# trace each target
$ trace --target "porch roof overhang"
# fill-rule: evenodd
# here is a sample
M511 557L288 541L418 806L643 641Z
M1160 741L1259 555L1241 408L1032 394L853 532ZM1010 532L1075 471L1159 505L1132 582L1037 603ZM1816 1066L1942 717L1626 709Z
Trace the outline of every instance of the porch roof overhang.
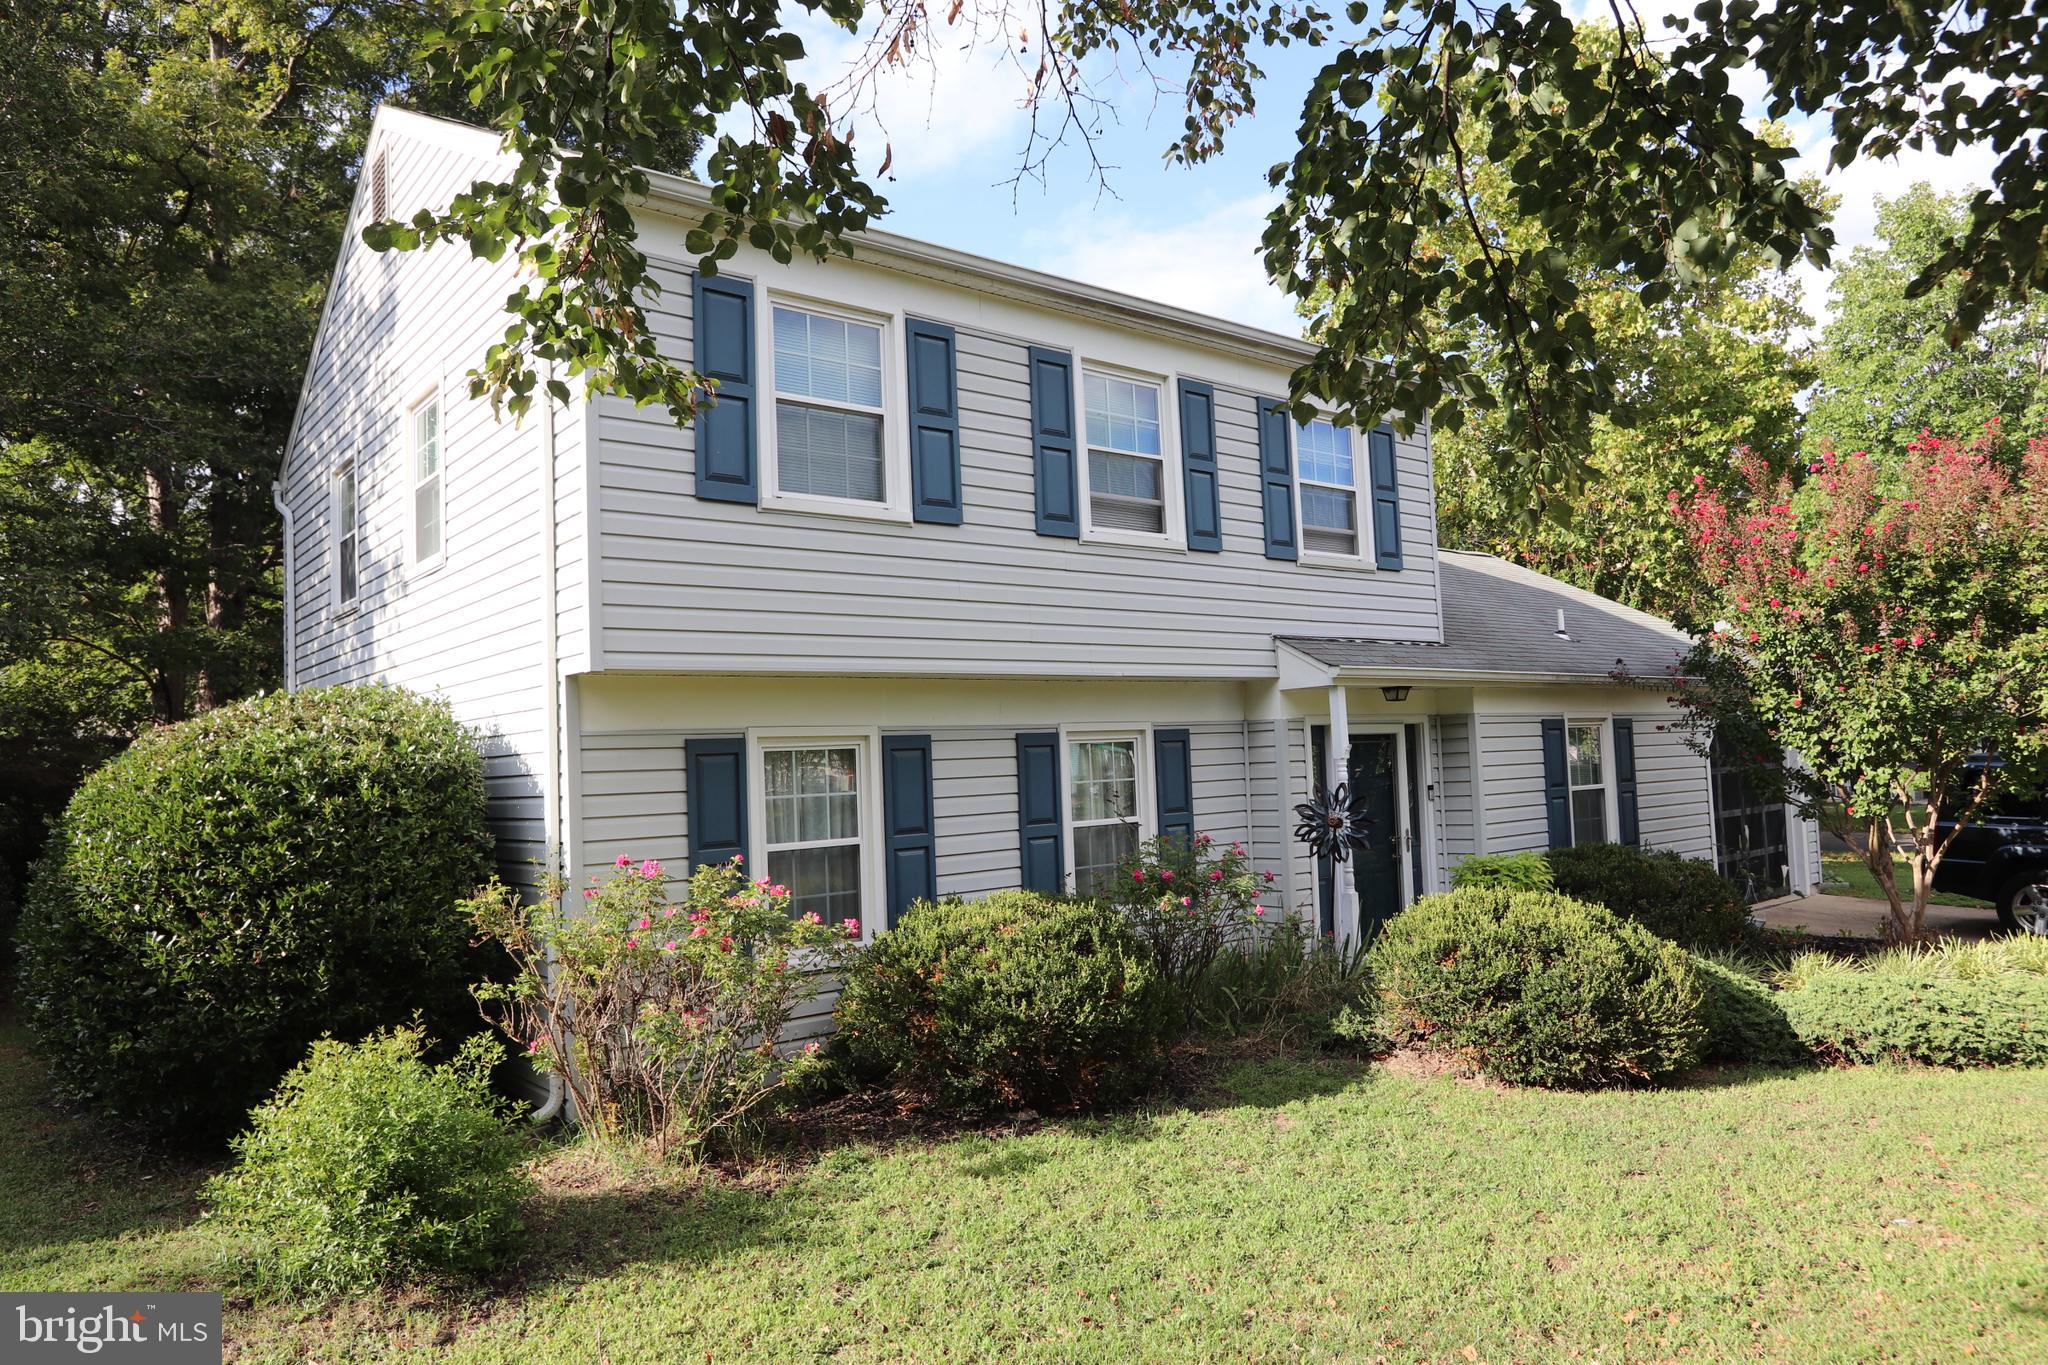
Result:
M1443 637L1438 643L1339 637L1280 636L1275 639L1282 688L1323 687L1339 684L1625 686L1668 689L1676 680L1692 639L1663 620L1490 555L1445 551L1439 557Z

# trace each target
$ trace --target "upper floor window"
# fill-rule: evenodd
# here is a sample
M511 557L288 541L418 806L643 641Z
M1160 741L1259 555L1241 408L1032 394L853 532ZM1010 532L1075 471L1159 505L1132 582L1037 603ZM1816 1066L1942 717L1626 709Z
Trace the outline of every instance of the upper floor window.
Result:
M1087 485L1090 524L1095 528L1158 535L1167 532L1167 482L1162 440L1161 389L1157 384L1086 371L1083 384L1087 446Z
M359 521L356 471L353 459L341 463L334 472L331 490L331 540L333 567L334 599L337 606L348 606L357 599L359 588L358 571Z
M1100 892L1123 863L1135 852L1141 837L1140 824L1139 740L1135 737L1077 739L1068 743L1069 811L1076 894L1088 895Z
M798 916L814 912L831 925L861 918L863 881L861 744L846 742L763 748L766 876L790 889L789 912Z
M1596 720L1568 722L1566 727L1568 783L1570 788L1572 843L1577 844L1607 842L1607 788L1604 755L1604 723Z
M777 304L772 319L775 404L775 492L877 504L890 502L884 434L883 326Z
M415 406L410 417L413 520L413 563L430 564L441 560L444 544L443 454L440 395L435 394Z
M1361 555L1357 465L1353 451L1353 432L1324 418L1297 425L1297 464L1303 549L1309 553L1355 558Z

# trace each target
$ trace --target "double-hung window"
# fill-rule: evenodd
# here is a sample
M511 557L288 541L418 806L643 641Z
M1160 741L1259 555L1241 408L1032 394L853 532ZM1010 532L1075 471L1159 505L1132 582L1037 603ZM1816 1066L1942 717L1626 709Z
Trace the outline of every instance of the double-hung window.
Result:
M343 462L334 472L331 492L333 581L335 605L346 608L355 602L359 589L359 519L355 462L351 459Z
M1606 768L1604 758L1604 723L1596 720L1574 721L1566 725L1568 783L1570 788L1572 839L1573 844L1606 842L1608 837Z
M1353 431L1324 418L1297 425L1296 440L1303 551L1313 554L1356 559L1362 555L1356 461L1353 452Z
M1083 390L1087 443L1087 485L1090 525L1096 529L1159 535L1167 533L1167 482L1161 421L1162 389L1155 383L1089 371L1084 373Z
M863 875L862 745L826 742L762 748L766 876L790 889L789 912L796 917L813 912L829 923L861 918Z
M1068 742L1069 808L1075 887L1077 894L1092 895L1104 889L1119 866L1135 852L1141 837L1139 755L1142 749L1137 737L1075 739Z
M416 405L410 413L410 430L413 518L413 564L433 564L441 559L444 545L443 452L441 403L436 393Z
M879 324L778 304L772 308L776 493L882 506L892 501L885 442L884 328Z

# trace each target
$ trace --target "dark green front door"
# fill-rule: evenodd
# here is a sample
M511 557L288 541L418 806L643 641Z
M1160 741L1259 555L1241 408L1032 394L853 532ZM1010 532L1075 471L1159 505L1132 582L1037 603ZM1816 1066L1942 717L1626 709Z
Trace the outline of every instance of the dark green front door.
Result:
M1348 775L1353 808L1370 820L1368 844L1354 855L1353 875L1358 897L1360 937L1368 941L1402 908L1400 826L1398 807L1398 736L1391 734L1353 735L1349 752Z

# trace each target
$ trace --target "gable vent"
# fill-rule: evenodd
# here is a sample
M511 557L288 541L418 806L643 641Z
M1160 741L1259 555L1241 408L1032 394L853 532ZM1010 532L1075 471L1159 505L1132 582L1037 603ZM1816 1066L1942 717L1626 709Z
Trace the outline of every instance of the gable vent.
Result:
M372 158L369 169L369 190L370 214L373 220L381 221L389 218L388 192L388 181L386 168L387 154L381 150Z

